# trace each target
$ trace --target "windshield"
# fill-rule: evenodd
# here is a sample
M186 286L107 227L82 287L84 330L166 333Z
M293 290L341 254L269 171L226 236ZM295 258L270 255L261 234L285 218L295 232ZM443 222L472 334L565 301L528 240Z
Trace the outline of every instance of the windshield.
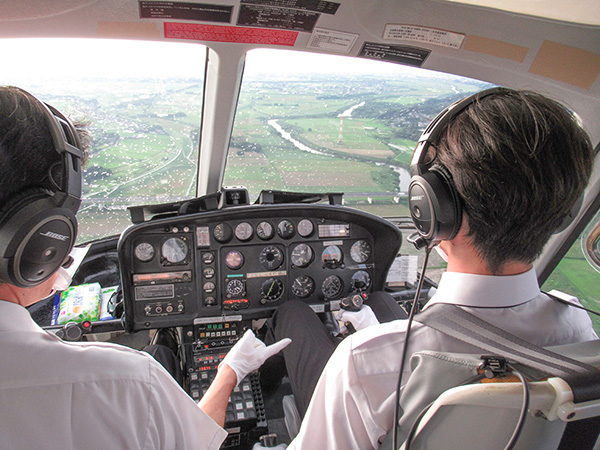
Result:
M19 61L19 64L5 64L0 74L0 84L11 84L25 89L65 113L72 119L86 121L93 140L89 153L89 160L85 168L82 205L77 215L79 226L78 243L121 233L130 223L127 206L174 201L196 196L200 119L206 49L203 45L128 41L95 40L28 39L5 41L5 60ZM70 60L61 58L69 49Z
M300 53L292 51L259 49L248 53L224 177L224 185L245 185L253 199L264 189L303 192L344 192L344 204L386 217L408 215L406 194L410 177L408 173L412 152L422 131L432 118L450 103L490 85L479 81L385 62L329 55Z

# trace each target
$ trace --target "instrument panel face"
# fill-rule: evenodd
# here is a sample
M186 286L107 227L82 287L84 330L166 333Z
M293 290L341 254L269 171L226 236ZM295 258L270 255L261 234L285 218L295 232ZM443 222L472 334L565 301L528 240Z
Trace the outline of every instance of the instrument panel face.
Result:
M385 247L378 229L387 226L376 222L372 228L364 213L355 218L353 213L345 213L338 220L334 211L323 207L276 207L250 207L222 210L217 213L204 213L136 225L126 231L119 245L127 324L132 329L191 324L197 318L236 314L248 318L267 317L282 303L294 299L308 303L317 311L329 310L331 303L355 292L373 290L374 281L382 285L378 271L386 272L394 256L378 259L378 248Z

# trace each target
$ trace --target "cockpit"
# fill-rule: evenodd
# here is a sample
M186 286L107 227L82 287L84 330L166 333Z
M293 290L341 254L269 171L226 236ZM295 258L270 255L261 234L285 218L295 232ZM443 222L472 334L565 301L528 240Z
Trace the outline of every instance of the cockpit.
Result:
M203 396L225 354L249 328L259 333L276 310L291 299L305 303L324 320L354 301L364 303L374 291L387 291L407 313L415 302L419 310L434 293L448 264L434 251L423 269L423 253L408 241L416 230L410 217L408 196L411 156L423 129L446 105L495 85L537 90L564 102L580 117L596 148L596 162L588 188L570 222L553 236L534 265L543 291L567 291L590 309L600 310L600 166L598 157L600 88L599 21L580 23L446 1L426 2L427 9L442 14L437 20L420 14L412 0L404 18L396 2L326 1L217 1L213 4L113 0L79 5L66 1L22 7L16 1L3 21L0 43L6 63L0 72L0 84L21 86L69 116L84 121L93 139L84 171L76 250L80 256L71 286L92 288L95 303L80 315L60 292L28 308L36 323L65 340L118 342L140 350L158 329L176 329L185 392L197 402ZM291 440L281 407L283 398L291 393L286 379L274 390L264 389L256 372L241 383L230 399L225 425L229 435L222 448L248 449L260 436L276 433L283 443ZM468 23L459 16L480 13L479 23ZM417 283L424 271L424 283L416 299ZM565 67L562 58L577 64L575 71ZM592 315L595 332L600 334L600 320ZM490 19L499 25L497 33L489 30ZM343 334L334 322L332 333Z

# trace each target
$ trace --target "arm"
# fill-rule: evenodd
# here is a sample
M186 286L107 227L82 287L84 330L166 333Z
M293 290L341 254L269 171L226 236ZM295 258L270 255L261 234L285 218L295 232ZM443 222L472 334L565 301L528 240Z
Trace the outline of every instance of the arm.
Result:
M227 404L231 393L237 384L237 377L235 372L227 365L222 365L219 368L216 376L209 388L198 404L198 406L218 424L222 427L224 426Z

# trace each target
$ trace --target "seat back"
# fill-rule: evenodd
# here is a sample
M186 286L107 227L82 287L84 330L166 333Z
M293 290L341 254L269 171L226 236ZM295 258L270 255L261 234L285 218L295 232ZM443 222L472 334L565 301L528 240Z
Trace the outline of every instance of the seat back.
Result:
M477 376L482 361L480 355L458 354L428 351L414 353L410 361L412 373L402 391L400 406L402 410L399 422L398 442L405 442L411 428L419 416L428 405L433 404L420 421L419 427L410 449L505 449L518 423L523 400L523 388L521 382L503 383L478 383L465 386L461 385ZM563 409L575 406L570 388L557 378L550 381L530 382L530 404L524 427L517 442L516 449L546 449L567 448L568 444L561 441L565 429L568 412L559 417L557 405L563 405ZM600 366L600 340L550 348L550 350L596 367ZM544 378L544 374L517 364L516 368L532 380ZM600 416L600 400L596 399L582 406L597 407L595 415ZM380 448L392 449L390 432ZM572 420L578 419L581 413L577 412Z

